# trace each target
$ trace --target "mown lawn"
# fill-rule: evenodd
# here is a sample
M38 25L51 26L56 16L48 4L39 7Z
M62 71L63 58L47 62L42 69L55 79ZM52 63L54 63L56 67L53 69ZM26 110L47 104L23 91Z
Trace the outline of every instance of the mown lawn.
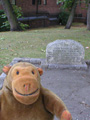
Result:
M81 26L77 27L75 24L70 30L65 30L64 27L58 26L47 28L34 29L26 31L20 32L0 32L0 68L1 70L3 66L9 63L13 60L13 58L18 57L22 57L39 58L45 58L45 52L47 44L58 39L71 39L75 40L79 42L84 46L85 50L85 60L90 59L90 31L87 31L86 27L85 26Z

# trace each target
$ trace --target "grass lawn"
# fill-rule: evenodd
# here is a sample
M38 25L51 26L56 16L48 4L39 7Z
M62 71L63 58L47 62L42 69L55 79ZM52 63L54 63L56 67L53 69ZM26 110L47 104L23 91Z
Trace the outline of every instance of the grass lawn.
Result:
M22 57L39 58L45 58L45 52L47 44L58 39L72 39L79 42L84 46L85 50L85 59L90 59L90 31L87 31L85 26L79 26L74 25L71 29L67 30L64 29L64 27L58 26L51 27L47 28L33 29L28 31L18 32L0 32L0 72L2 68L2 66L7 64L11 62L15 57ZM86 48L89 47L88 49Z

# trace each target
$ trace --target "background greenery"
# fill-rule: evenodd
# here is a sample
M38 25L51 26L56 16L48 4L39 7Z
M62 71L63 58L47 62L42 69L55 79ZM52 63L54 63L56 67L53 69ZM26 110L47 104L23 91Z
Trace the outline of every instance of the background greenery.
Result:
M45 52L47 44L54 41L58 39L72 39L79 42L80 43L84 46L85 50L85 59L90 59L90 31L86 30L86 26L83 26L83 24L76 24L74 23L72 28L68 30L64 29L64 27L58 26L46 28L36 29L38 30L34 29L28 31L18 32L0 32L0 72L4 65L8 64L16 57L22 57L39 58L45 58ZM77 27L78 26L80 27Z
M61 11L58 17L60 25L61 24L62 25L66 25L68 18L70 13L65 11Z
M0 10L0 31L9 31L10 29L10 25L6 15L4 12L4 10ZM23 17L23 15L21 7L19 7L15 5L13 5L13 7L14 13L17 18L18 20L18 18ZM30 27L28 26L30 25L25 24L19 22L21 29L24 30Z

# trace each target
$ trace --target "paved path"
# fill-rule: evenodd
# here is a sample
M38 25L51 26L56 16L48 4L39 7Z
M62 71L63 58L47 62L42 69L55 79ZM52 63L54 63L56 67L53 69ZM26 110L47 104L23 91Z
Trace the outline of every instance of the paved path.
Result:
M49 89L55 93L63 100L67 107L70 111L72 115L73 119L74 120L90 120L90 71L89 69L85 71L86 70L70 70L66 69L66 70L55 69L47 70L49 69L45 70L44 69L44 73L42 77L41 78L41 82L44 87ZM2 81L3 81L1 78L0 82L0 86L2 86ZM58 120L55 116L55 119L53 120Z
M87 71L81 70L83 71L79 70L63 70L54 69L50 70L44 70L44 73L42 77L41 76L42 85L47 88L51 90L59 96L64 102L70 111L72 115L73 119L74 120L90 120L90 70L85 70ZM58 120L56 117L55 120Z

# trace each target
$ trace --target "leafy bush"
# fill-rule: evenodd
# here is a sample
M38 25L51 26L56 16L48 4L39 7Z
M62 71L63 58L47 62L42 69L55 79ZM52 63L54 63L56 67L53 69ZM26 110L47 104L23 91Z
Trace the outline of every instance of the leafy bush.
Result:
M20 26L22 30L25 30L30 27L29 26L28 24L20 23Z
M62 25L66 25L69 15L69 12L63 11L61 13L60 11L59 18L59 23Z
M0 10L0 31L4 31L3 27L3 23L8 19L4 16L3 17L4 11L5 10Z
M4 11L2 10L0 10L0 15L4 14Z
M62 8L67 9L70 11L75 0L59 0L58 3L64 4L60 7ZM82 1L77 1L80 3Z
M0 24L0 31L7 31L10 30L10 25L6 15L3 10L2 11L0 11L1 14L0 14L0 22L2 23ZM17 19L23 16L23 14L21 10L21 7L18 7L19 6L13 5L14 14L16 15ZM22 30L24 30L30 26L26 24L24 24L19 22L20 25ZM2 21L2 22L1 21Z
M21 7L19 7L15 5L13 5L14 14L15 14L17 18L19 18L23 16L22 10Z

